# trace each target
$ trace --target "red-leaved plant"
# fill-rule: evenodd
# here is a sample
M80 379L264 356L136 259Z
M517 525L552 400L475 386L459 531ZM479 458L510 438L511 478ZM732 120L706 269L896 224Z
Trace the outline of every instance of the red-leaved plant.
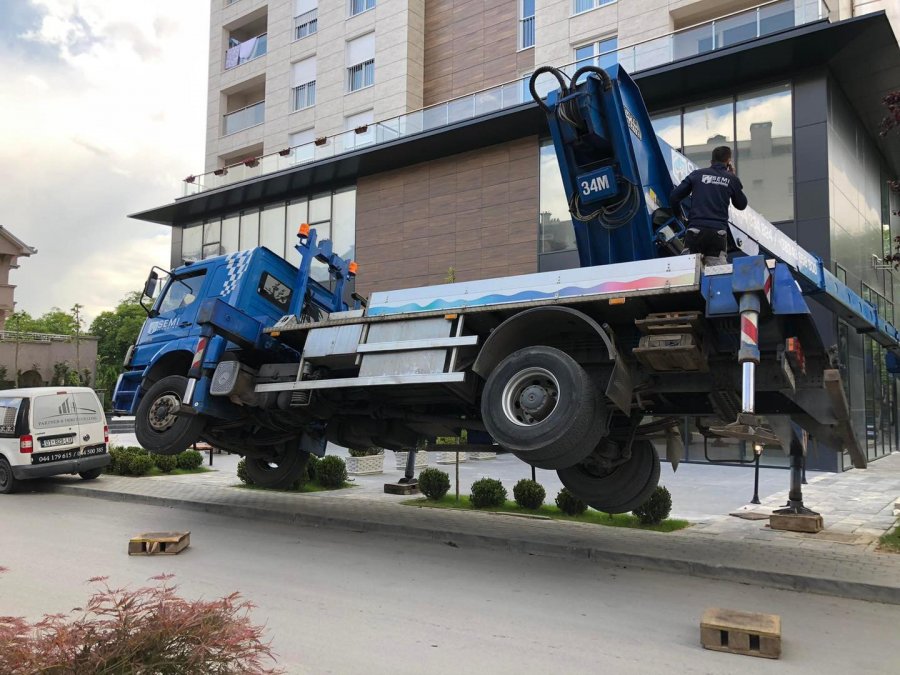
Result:
M235 593L213 601L190 601L176 596L177 586L168 584L173 575L151 577L155 585L132 589L111 587L104 576L88 580L100 585L85 607L73 609L70 615L51 614L32 624L20 617L0 616L0 673L16 675L29 673L74 674L86 673L107 675L132 674L258 674L283 672L263 665L275 661L270 644L262 641L263 627L251 624L249 613L255 606Z

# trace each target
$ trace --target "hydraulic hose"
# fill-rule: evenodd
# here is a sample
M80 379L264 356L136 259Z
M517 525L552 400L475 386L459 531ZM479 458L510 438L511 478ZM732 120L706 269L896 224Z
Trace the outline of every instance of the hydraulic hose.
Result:
M571 79L570 87L574 89L581 75L585 73L593 73L599 76L602 82L604 91L609 91L612 86L611 79L604 69L594 65L585 65L577 70Z
M552 66L541 66L532 73L529 82L529 90L533 98L545 113L549 114L553 111L544 101L542 97L537 93L536 86L537 79L541 74L548 73L554 76L559 85L560 91L563 97L569 94L569 87L565 80L565 75L558 69Z

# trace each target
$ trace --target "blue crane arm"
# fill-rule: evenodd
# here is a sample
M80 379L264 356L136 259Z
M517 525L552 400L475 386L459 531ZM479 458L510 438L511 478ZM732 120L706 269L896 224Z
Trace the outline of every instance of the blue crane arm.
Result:
M536 70L531 80L531 93L546 114L572 218L581 267L652 259L677 254L678 246L672 246L673 235L683 234L684 228L670 207L669 196L676 185L697 166L657 136L639 89L624 69L617 64L606 70L591 65L580 69L570 78L550 65ZM866 333L889 351L888 369L900 373L900 332L870 304L834 276L824 265L820 257L808 252L751 208L741 211L730 209L732 239L744 254L753 255L763 252L788 266L803 294L829 309L860 332ZM559 86L544 98L537 93L537 78L545 73L555 77Z

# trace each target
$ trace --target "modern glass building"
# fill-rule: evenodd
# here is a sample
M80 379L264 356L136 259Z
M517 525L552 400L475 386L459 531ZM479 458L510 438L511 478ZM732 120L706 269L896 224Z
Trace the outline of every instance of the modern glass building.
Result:
M543 116L527 94L527 77L537 64L621 63L639 83L659 135L699 164L706 164L712 147L729 144L752 206L807 249L821 256L836 274L891 319L898 274L882 263L900 229L900 195L891 192L887 180L900 174L900 134L879 136L883 95L900 84L900 56L892 6L857 17L858 4L877 10L880 3L852 3L851 11L817 0L739 1L561 0L536 7L530 0L437 0L406 4L405 12L422 12L423 40L411 42L406 58L422 60L421 104L387 108L383 118L355 117L341 127L328 120L303 133L267 114L262 147L254 140L255 155L235 164L208 162L208 172L187 178L182 198L134 217L172 225L172 264L262 244L296 262L293 243L298 223L308 222L333 239L336 251L359 261L358 292L441 283L451 274L459 281L577 266L572 226ZM897 383L884 369L883 349L830 312L813 309L825 342L836 346L857 431L873 459L899 448ZM812 447L809 466L836 471L850 466L847 459ZM693 443L688 459L733 455L733 451ZM268 14L268 70L279 39L271 7ZM381 9L397 11L397 0L376 0L370 11L377 29ZM266 2L235 0L228 11L237 16L243 2L250 17ZM375 31L374 87L379 84L382 51ZM327 14L319 13L317 34L304 33L303 40L323 34ZM273 77L267 80L267 112L272 103ZM319 61L317 79L324 81L327 65ZM333 20L359 21L332 11ZM767 453L764 460L777 465L782 460ZM356 34L343 26L348 41Z

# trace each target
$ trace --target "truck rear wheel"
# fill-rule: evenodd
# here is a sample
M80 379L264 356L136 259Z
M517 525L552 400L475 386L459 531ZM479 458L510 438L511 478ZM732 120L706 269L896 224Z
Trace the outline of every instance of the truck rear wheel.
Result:
M631 457L624 463L609 470L602 468L599 464L588 459L574 466L557 472L562 484L583 501L593 508L608 513L626 513L643 504L657 486L660 474L660 463L656 449L649 440L635 440L632 445Z
M289 489L300 479L307 475L310 453L299 450L296 443L290 444L285 443L276 445L276 452L269 456L261 455L249 456L245 458L247 474L253 483L259 486L274 489Z
M491 373L487 380L482 397L482 416L486 429L499 444L513 452L522 460L539 467L557 469L575 464L589 455L606 431L607 425L605 406L595 384L582 366L566 353L552 347L536 346L522 349L505 358Z
M155 454L175 455L189 448L197 441L205 426L206 418L196 415L180 415L177 410L181 404L187 384L187 378L179 375L172 375L163 378L153 384L140 401L135 418L135 434L141 446Z

